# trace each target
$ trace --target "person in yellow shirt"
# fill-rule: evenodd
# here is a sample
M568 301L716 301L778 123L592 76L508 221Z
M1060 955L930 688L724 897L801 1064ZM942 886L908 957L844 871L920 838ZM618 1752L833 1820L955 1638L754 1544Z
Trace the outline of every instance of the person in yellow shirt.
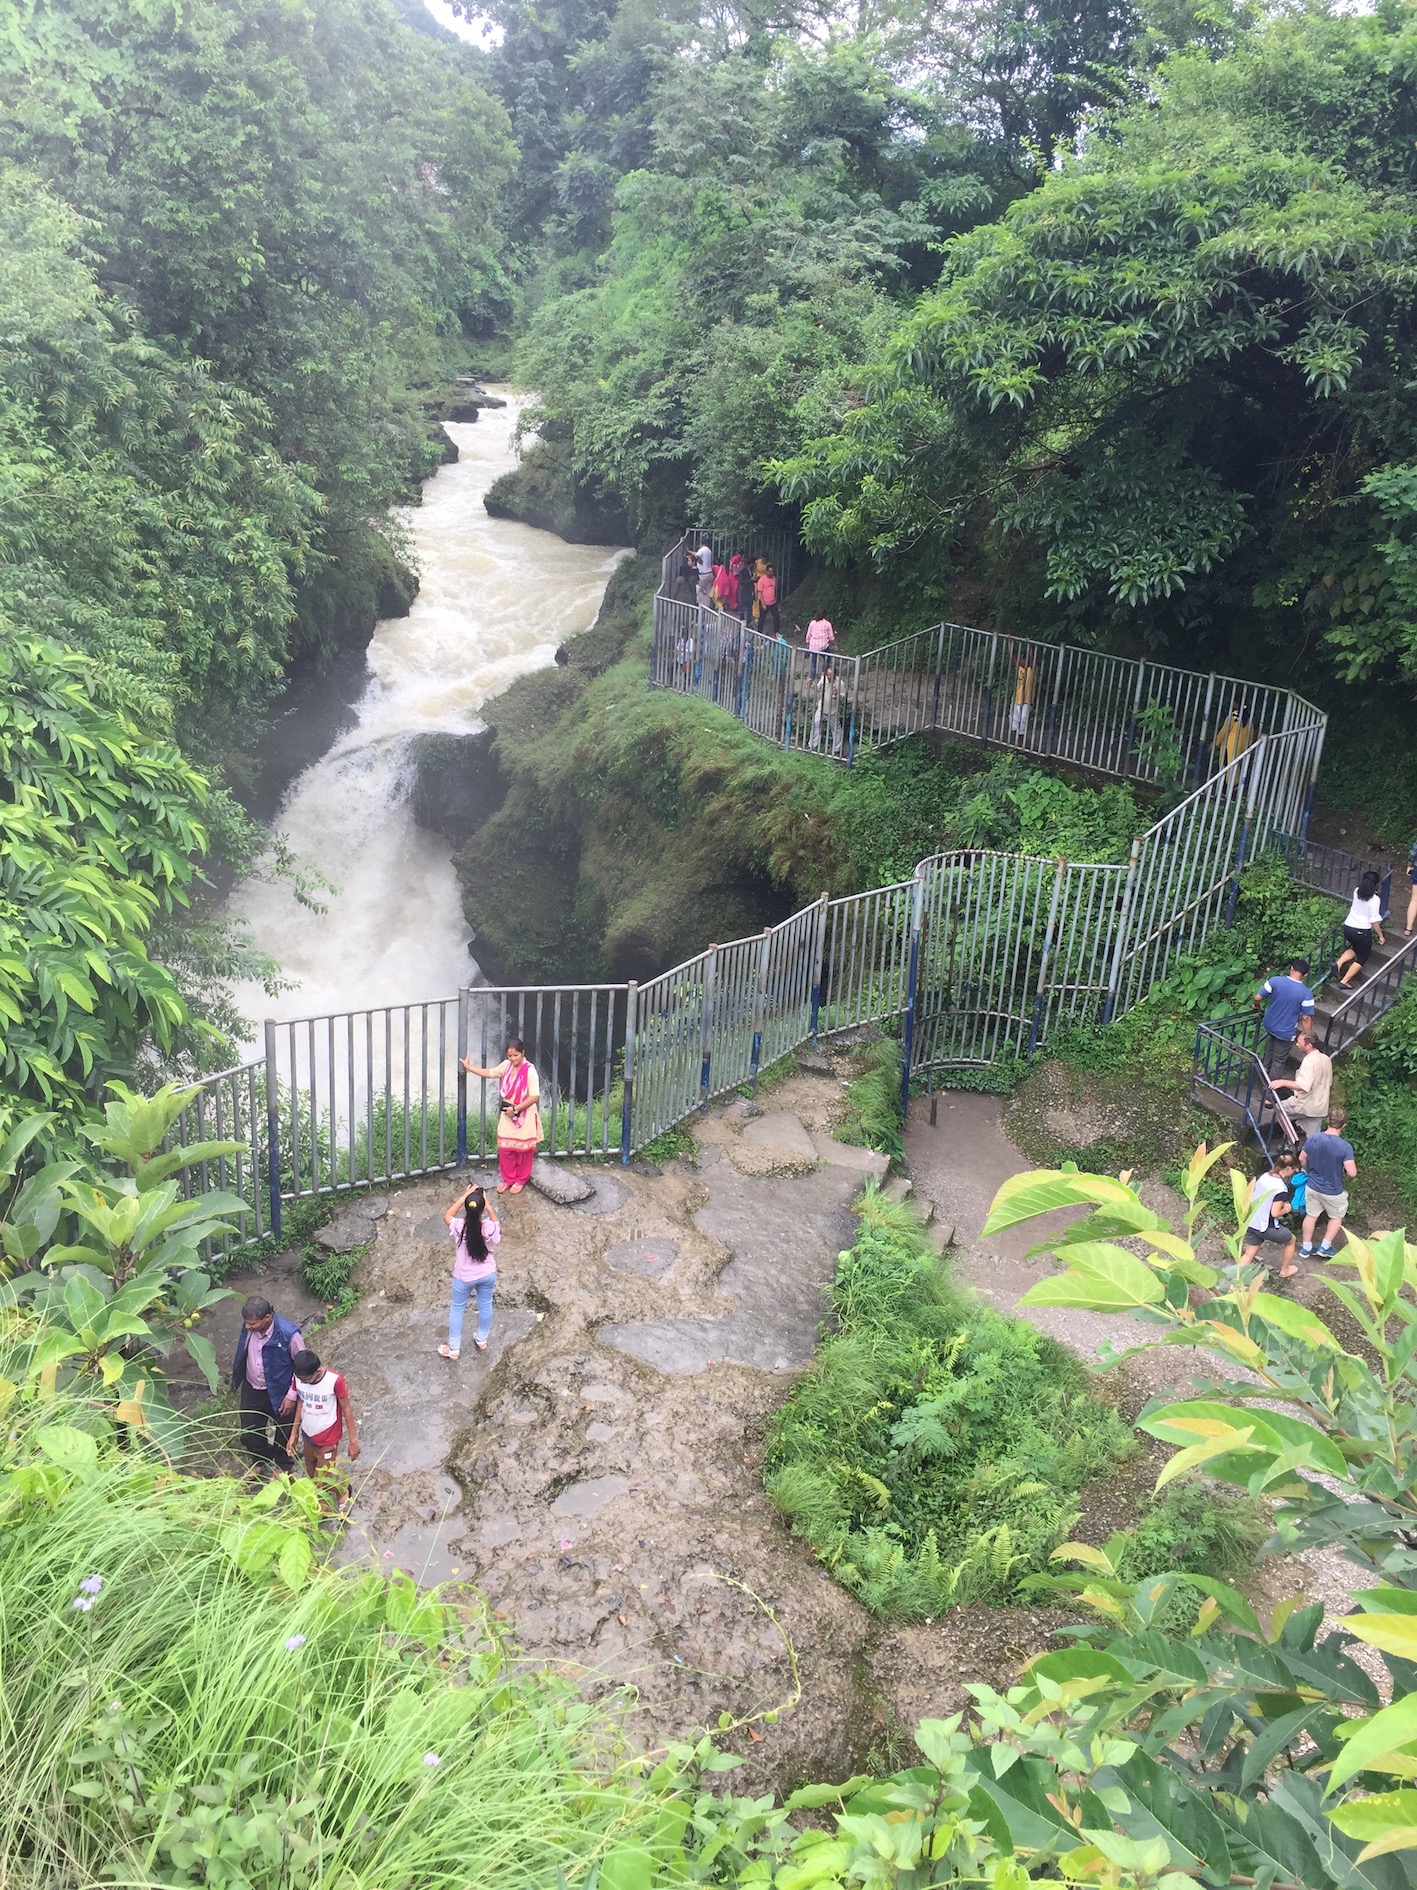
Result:
M1036 670L1032 655L1028 652L1017 665L1014 693L1009 725L1011 734L1021 740L1026 738L1030 712L1036 690Z
M1218 768L1223 769L1236 759L1251 745L1253 738L1252 730L1241 709L1232 708L1215 738L1214 747Z

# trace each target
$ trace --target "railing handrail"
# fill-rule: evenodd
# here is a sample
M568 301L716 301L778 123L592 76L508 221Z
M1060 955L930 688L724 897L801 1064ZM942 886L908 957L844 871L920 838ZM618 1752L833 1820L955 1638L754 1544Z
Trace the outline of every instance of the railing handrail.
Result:
M1196 1053L1193 1062L1193 1081L1234 1103L1261 1149L1271 1159L1275 1153L1272 1130L1282 1128L1284 1145L1295 1146L1301 1141L1288 1109L1273 1087L1270 1076L1255 1048L1239 1041L1237 1035L1224 1035L1224 1025L1242 1026L1259 1023L1258 1012L1236 1013L1224 1019L1198 1025ZM1242 1085L1237 1077L1232 1087L1210 1079L1202 1063L1201 1044L1206 1038L1214 1042L1231 1061L1239 1060L1248 1080ZM1257 1087L1261 1098L1258 1117L1249 1102ZM1263 1122L1268 1108L1272 1133L1267 1133Z
M1395 977L1393 997L1337 1046L1339 1052L1374 1023L1397 1001L1406 972L1417 964L1417 935L1413 936L1370 975L1353 986L1348 995L1335 1006L1325 1023L1325 1047L1331 1042L1334 1029L1346 1015L1356 1010L1364 998L1385 982L1394 980L1394 975L1403 966L1403 974Z

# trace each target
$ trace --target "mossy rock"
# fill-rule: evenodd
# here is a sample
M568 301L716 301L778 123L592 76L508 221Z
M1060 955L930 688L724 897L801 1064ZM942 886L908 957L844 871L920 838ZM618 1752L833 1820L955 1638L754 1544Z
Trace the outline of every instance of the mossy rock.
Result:
M599 497L574 479L569 443L542 439L532 445L517 468L501 475L485 495L484 504L490 516L515 519L552 532L571 543L626 544L630 538L630 528L622 505Z

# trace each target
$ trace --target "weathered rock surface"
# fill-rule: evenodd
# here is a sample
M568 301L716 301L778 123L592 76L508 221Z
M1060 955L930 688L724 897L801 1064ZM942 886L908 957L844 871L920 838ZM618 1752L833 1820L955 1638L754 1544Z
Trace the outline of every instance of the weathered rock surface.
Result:
M332 1254L347 1254L357 1251L375 1239L377 1231L377 1223L365 1214L346 1209L335 1216L329 1224L315 1232L314 1243Z
M889 1157L873 1150L837 1142L824 1135L816 1134L811 1139L816 1157L830 1166L846 1170L858 1176L863 1184L868 1178L883 1182L889 1170Z
M560 1206L571 1206L592 1200L595 1192L593 1183L584 1175L538 1156L533 1165L529 1184L548 1200Z
M415 749L413 789L411 803L416 825L444 835L457 848L462 848L503 805L509 788L495 751L495 732L486 729L464 736L442 734L420 737Z

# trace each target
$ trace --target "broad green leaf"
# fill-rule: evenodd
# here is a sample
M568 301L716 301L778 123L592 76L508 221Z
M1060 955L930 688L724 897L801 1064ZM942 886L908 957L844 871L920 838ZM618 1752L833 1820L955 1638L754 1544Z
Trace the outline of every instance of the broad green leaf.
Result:
M1074 1306L1106 1311L1126 1311L1159 1306L1165 1298L1164 1285L1152 1269L1122 1248L1101 1242L1067 1249L1068 1272L1039 1281L1021 1297L1019 1304L1039 1306Z
M1112 1577L1116 1575L1116 1570L1112 1562L1102 1550L1085 1543L1069 1541L1052 1550L1049 1560L1056 1561L1064 1560L1078 1562L1095 1569L1105 1576Z
M1417 1614L1392 1612L1388 1613L1369 1613L1345 1616L1343 1626L1356 1638L1381 1650L1409 1661L1417 1661Z
M184 1341L187 1351L202 1372L209 1389L214 1392L218 1386L219 1368L214 1346L206 1336L196 1331L189 1331L184 1334Z
M1255 1296L1253 1313L1290 1337L1314 1348L1342 1352L1343 1348L1329 1328L1310 1310L1294 1301L1263 1292Z
M301 1531L291 1529L285 1531L285 1540L281 1547L277 1561L277 1569L281 1580L286 1587L294 1591L299 1590L308 1580L313 1558L313 1551L308 1537Z
M67 1424L55 1424L42 1427L35 1432L35 1442L46 1457L81 1480L85 1480L97 1473L99 1461L97 1440L89 1433Z
M1042 1170L1024 1172L1005 1182L996 1193L981 1238L1004 1231L1039 1214L1066 1207L1113 1203L1124 1204L1135 1198L1131 1190L1114 1178L1086 1174Z
M1360 1862L1399 1850L1417 1850L1417 1790L1404 1789L1348 1801L1329 1811L1328 1816L1341 1832L1365 1844L1359 1855Z
M1387 1752L1398 1752L1417 1743L1417 1694L1410 1694L1386 1707L1365 1720L1356 1723L1356 1729L1345 1739L1341 1752L1330 1773L1328 1785L1330 1792L1364 1769L1381 1769L1381 1759Z

